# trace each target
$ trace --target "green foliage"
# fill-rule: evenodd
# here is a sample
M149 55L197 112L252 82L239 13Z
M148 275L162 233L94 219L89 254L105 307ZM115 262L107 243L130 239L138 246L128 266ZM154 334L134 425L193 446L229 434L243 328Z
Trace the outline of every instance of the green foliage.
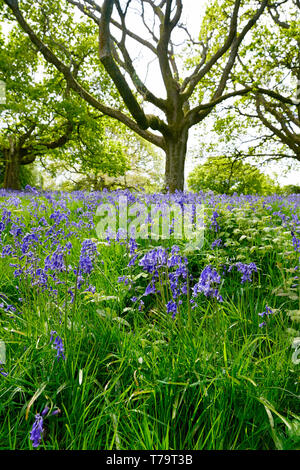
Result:
M35 187L41 188L43 185L43 180L41 175L34 164L29 165L20 167L20 189L24 189L28 185ZM0 189L3 185L5 172L5 165L3 161L3 156L0 150Z
M20 177L21 189L24 189L28 184L32 187L41 188L43 187L43 179L39 172L34 164L33 164L26 166L22 166L20 169Z
M268 14L257 22L249 34L249 39L242 44L239 50L239 59L232 70L233 89L241 89L247 86L252 88L250 92L233 100L228 106L220 105L215 108L212 114L212 132L210 142L206 138L207 130L206 126L201 126L199 130L199 138L203 153L211 155L221 155L234 156L238 154L244 157L248 156L255 157L259 163L264 161L268 164L281 159L283 165L288 166L293 158L296 165L299 161L299 102L297 103L297 84L300 78L299 57L300 36L299 31L299 7L295 1L291 1L276 5L276 11L273 7L268 10ZM206 36L210 34L216 41L215 24L211 7L207 9L206 24ZM210 74L210 79L212 83L224 69L218 65ZM230 2L218 2L218 10L217 17L222 17L220 10L226 11ZM248 14L245 4L245 19ZM262 89L272 94L262 93ZM197 57L193 57L194 63Z
M281 191L282 191L283 194L288 194L286 195L293 194L300 194L300 186L298 185L287 185L283 187Z
M9 33L5 34L0 30L0 79L5 80L7 90L6 103L0 106L0 149L9 148L8 137L13 134L17 144L21 141L24 148L30 148L30 160L40 159L42 164L38 167L52 177L52 188L58 176L65 177L64 187L73 188L101 189L112 181L116 187L131 169L132 171L121 184L134 187L151 185L153 180L159 179L157 165L155 172L151 170L157 159L151 145L137 137L122 124L95 111L75 93L67 87L62 75L51 65L45 62L37 52L29 39L13 20ZM84 86L109 105L122 108L119 96L107 75L103 71L98 60L96 46L98 32L93 22L86 20L73 22L72 9L66 5L62 7L61 2L51 1L39 8L33 8L29 2L26 7L31 20L39 29L44 41L50 45L62 60L69 61L70 57L65 55L68 47L75 67L79 63L78 78ZM69 134L64 145L53 146L67 131ZM23 187L23 174L28 176L30 172L21 169L21 187ZM80 34L81 41L72 40L76 34ZM58 20L62 15L64 19L63 28ZM10 18L8 12L0 14L5 18ZM145 165L149 172L149 179L145 174ZM27 163L24 158L20 165ZM73 126L70 133L68 126ZM68 178L72 173L72 181Z
M235 193L240 194L259 194L261 195L270 194L276 191L277 187L276 183L270 178L253 166L238 159L223 157L209 157L202 165L198 165L188 176L188 185L190 189L196 192L210 190L219 193L231 194Z

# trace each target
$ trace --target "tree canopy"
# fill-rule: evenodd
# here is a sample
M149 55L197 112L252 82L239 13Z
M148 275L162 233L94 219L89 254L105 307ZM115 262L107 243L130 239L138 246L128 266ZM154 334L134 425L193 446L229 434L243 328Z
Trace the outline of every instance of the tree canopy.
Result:
M105 115L97 112L68 87L65 80L53 65L49 64L38 55L30 40L14 21L10 32L4 35L0 30L0 77L6 85L6 98L4 103L0 105L1 124L0 129L0 141L1 179L5 188L19 189L28 183L28 170L23 170L24 166L30 165L38 158L42 158L44 167L55 159L60 165L60 170L65 166L79 165L83 172L101 170L102 175L116 176L123 175L129 168L129 161L127 155L127 144L120 138L127 130ZM72 66L78 75L83 60L87 58L87 54L84 50L81 57L77 55L78 62ZM101 84L103 97L111 85L104 77ZM132 140L127 131L127 139Z
M125 175L129 164L123 144L129 131L165 152L165 187L172 191L184 189L184 173L189 134L192 127L206 122L209 115L214 121L214 131L219 136L218 143L230 143L229 153L217 150L217 155L240 157L251 155L274 158L287 157L299 161L299 99L296 92L299 79L299 0L255 0L250 3L243 0L225 0L206 3L198 25L198 33L192 33L185 19L185 2L177 0L43 0L33 3L28 0L0 0L2 18L19 26L13 29L6 44L0 37L0 76L6 80L9 91L8 106L0 109L7 126L0 139L4 160L12 163L6 167L6 185L15 178L13 168L34 161L37 156L51 154L81 172L87 172L94 181L98 174L100 186L104 174L110 176ZM257 129L252 144L237 146L240 135L247 137L250 127ZM217 145L210 141L208 148L203 138L202 149L206 154ZM155 80L148 79L150 63L155 63ZM43 80L37 80L41 67L43 71Z
M208 144L201 145L201 153L212 155L229 155L242 158L250 156L258 162L284 161L285 165L297 166L300 161L300 31L299 27L300 17L299 1L279 1L268 7L269 16L264 21L257 24L251 38L251 44L245 44L239 49L238 59L232 72L236 81L242 85L252 87L250 92L218 107L212 114L213 124L212 129L215 135ZM205 136L206 130L203 125L200 133ZM269 88L269 92L262 93L258 90Z
M244 162L237 158L223 157L209 157L204 163L195 167L188 177L188 185L190 189L196 192L209 190L221 194L258 194L263 195L270 194L279 189L277 184L271 178L267 176L254 166Z
M238 0L228 0L209 4L199 28L199 36L193 38L183 18L184 2L180 0L103 0L99 3L92 0L50 0L33 4L27 0L3 0L8 7L7 14L13 16L48 63L53 64L67 82L67 86L78 94L96 110L121 122L140 136L164 150L166 155L165 166L165 183L171 191L183 189L185 160L189 130L208 116L218 104L237 96L243 96L254 90L261 95L274 96L268 84L261 86L251 83L243 83L234 76L234 68L239 58L239 52L251 37L252 32L269 11L276 12L268 0L249 2ZM140 70L136 65L136 56L138 47L150 60L156 60L162 80L163 93L152 90L144 78L148 66ZM114 85L110 92L112 98L114 94L121 97L119 104L103 98L96 79L103 70ZM76 76L73 65L77 54L88 46L91 50L89 67ZM185 45L189 45L192 69L187 70L181 59L186 50L175 42L179 33Z

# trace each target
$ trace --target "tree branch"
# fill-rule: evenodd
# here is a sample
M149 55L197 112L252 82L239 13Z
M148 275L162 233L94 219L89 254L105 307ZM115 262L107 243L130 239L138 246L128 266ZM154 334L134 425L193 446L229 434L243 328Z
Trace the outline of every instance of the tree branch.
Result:
M95 98L84 88L80 84L74 77L70 70L43 42L34 32L26 21L18 7L17 0L3 0L9 6L22 29L30 38L32 42L37 48L39 52L43 55L47 62L51 63L62 73L66 80L67 84L87 102L96 109L100 111L104 114L117 120L123 123L128 127L146 140L164 149L164 140L162 137L143 129L133 120L130 117L118 110L107 106L102 103Z
M187 82L189 87L185 91L181 93L184 101L188 100L194 91L195 88L202 78L210 71L213 66L227 51L230 47L236 35L238 15L240 6L241 0L235 0L234 8L232 13L229 30L229 33L224 43L205 65L199 71L199 66L196 67L193 73L189 78Z

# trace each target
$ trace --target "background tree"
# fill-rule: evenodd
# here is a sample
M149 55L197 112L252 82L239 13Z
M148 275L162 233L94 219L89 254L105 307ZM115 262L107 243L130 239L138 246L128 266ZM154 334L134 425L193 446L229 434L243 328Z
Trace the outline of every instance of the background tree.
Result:
M5 188L18 189L26 185L32 172L23 168L32 166L38 157L43 157L44 167L50 157L59 159L61 165L55 166L58 173L69 164L79 162L83 172L93 161L93 167L104 174L121 175L128 169L127 147L116 140L116 133L122 134L122 129L116 126L116 122L90 108L88 104L66 86L65 81L53 66L47 64L37 56L35 48L19 26L13 25L9 34L0 34L0 77L6 81L6 102L0 105L1 122L0 127L0 157L2 161L2 182ZM73 62L74 75L78 73L80 66L87 57L87 46L76 55L77 63ZM102 83L102 95L110 84L104 79Z
M256 24L251 34L251 45L244 45L240 48L235 66L232 71L233 79L243 86L248 86L252 89L248 94L216 108L212 114L212 137L210 142L201 141L199 155L226 155L243 159L249 157L258 163L267 165L271 162L278 162L287 169L299 169L300 155L300 31L299 27L300 17L299 1L283 0L268 6L268 13L265 22ZM200 132L200 138L206 134L208 130L203 127ZM265 90L264 94L260 93L261 88Z
M48 75L37 80L36 75L41 64L31 43L25 35L15 26L6 37L0 32L0 78L6 82L6 102L0 105L1 122L0 127L0 144L3 172L3 184L5 188L20 189L24 180L25 174L29 175L30 171L21 170L22 167L32 164L39 154L50 151L65 144L73 129L73 123L68 108L67 103L64 99L66 91L58 79L56 70L54 76Z
M30 1L4 0L24 31L28 34L32 42L48 62L53 64L65 78L69 86L96 109L109 116L120 121L146 140L163 149L166 155L165 172L165 181L170 190L183 189L184 183L184 169L189 129L203 120L214 108L217 104L233 96L242 95L249 92L249 87L238 87L231 81L230 73L237 59L239 49L252 27L257 23L267 6L268 0L249 2L238 0L227 0L220 9L216 1L210 7L202 26L200 40L194 41L182 20L183 0L130 0L123 2L116 0L105 0L98 4L93 0L69 0L62 2L51 0L32 4ZM124 106L112 106L97 96L87 83L87 77L76 77L69 65L73 52L73 42L80 44L83 37L82 28L87 35L85 25L87 20L91 20L95 26L90 28L90 38L94 38L95 30L99 32L98 52L101 63L123 99ZM142 46L145 58L148 54L157 60L162 78L165 93L164 97L156 96L141 78L132 55L136 50L136 46ZM195 53L200 51L200 58L196 61L193 71L187 76L177 60L178 56L175 41L176 30L184 34ZM73 41L64 42L59 30L66 24L61 18L66 18L68 27L74 14L69 5L74 5L86 18L78 20L78 30ZM156 109L156 114L148 114L145 107L147 103ZM206 76L216 73L214 82L207 83ZM94 64L98 65L96 55Z
M271 178L267 176L254 166L243 162L239 158L225 157L209 157L206 162L198 166L189 174L188 181L188 185L191 190L195 192L210 190L220 194L257 194L264 195L273 193L279 190L278 185Z
M148 191L161 190L163 181L163 175L161 169L162 157L151 144L137 137L124 126L118 124L118 137L114 127L109 131L110 120L103 115L100 122L106 134L106 140L97 139L97 134L100 130L98 122L94 132L90 126L91 135L85 132L78 138L70 141L67 146L52 153L51 157L45 160L42 156L39 160L45 175L46 187L55 187L66 190L97 190L123 188L138 190L144 189ZM57 175L63 176L57 180Z

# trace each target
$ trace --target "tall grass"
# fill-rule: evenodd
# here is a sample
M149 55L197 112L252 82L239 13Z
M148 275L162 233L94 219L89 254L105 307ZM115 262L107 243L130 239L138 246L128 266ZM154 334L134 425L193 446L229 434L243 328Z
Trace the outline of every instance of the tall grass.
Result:
M278 222L272 229L270 215L257 201L255 213L246 207L244 213L228 211L224 205L219 205L221 232L207 231L203 251L187 254L190 272L196 280L205 265L211 264L221 271L221 266L234 261L255 262L258 268L251 282L241 284L241 274L235 270L223 277L221 288L223 303L200 295L197 307L192 310L187 297L181 306L179 318L166 313L159 295L146 298L143 310L130 300L134 293L117 280L129 272L136 277L137 293L143 292L147 279L137 276L141 271L138 265L128 269L129 259L127 245L98 243L99 252L89 279L95 288L95 293L77 290L74 303L67 302L69 289L76 284L75 272L63 273L67 284L59 286L59 295L55 297L34 287L29 279L14 277L14 257L0 257L0 291L6 303L15 305L16 311L0 309L0 339L5 342L7 354L6 363L1 366L8 376L0 375L0 449L32 449L30 431L36 415L48 405L49 411L44 419L45 430L39 448L55 450L60 449L179 450L241 450L300 449L299 366L292 361L291 339L299 335L297 313L292 320L288 312L299 310L299 291L291 286L292 270L297 262L297 253L293 249L289 229ZM82 240L96 237L93 227L79 227L71 237L72 249L66 262L74 267L78 265ZM27 232L37 225L30 215L30 203L25 198L16 209L11 208L13 217L21 216ZM54 329L63 340L65 359L57 357L49 336ZM61 207L70 209L69 221L77 221L76 210L87 203L71 198ZM44 213L48 223L55 207L40 195L33 200L45 203ZM268 304L274 311L263 328L259 328L260 314ZM228 245L212 251L211 242L219 235ZM40 259L46 256L46 245L34 246ZM8 228L2 239L2 245L14 242ZM145 241L137 246L140 252L151 248ZM286 203L286 211L290 214L290 206Z

